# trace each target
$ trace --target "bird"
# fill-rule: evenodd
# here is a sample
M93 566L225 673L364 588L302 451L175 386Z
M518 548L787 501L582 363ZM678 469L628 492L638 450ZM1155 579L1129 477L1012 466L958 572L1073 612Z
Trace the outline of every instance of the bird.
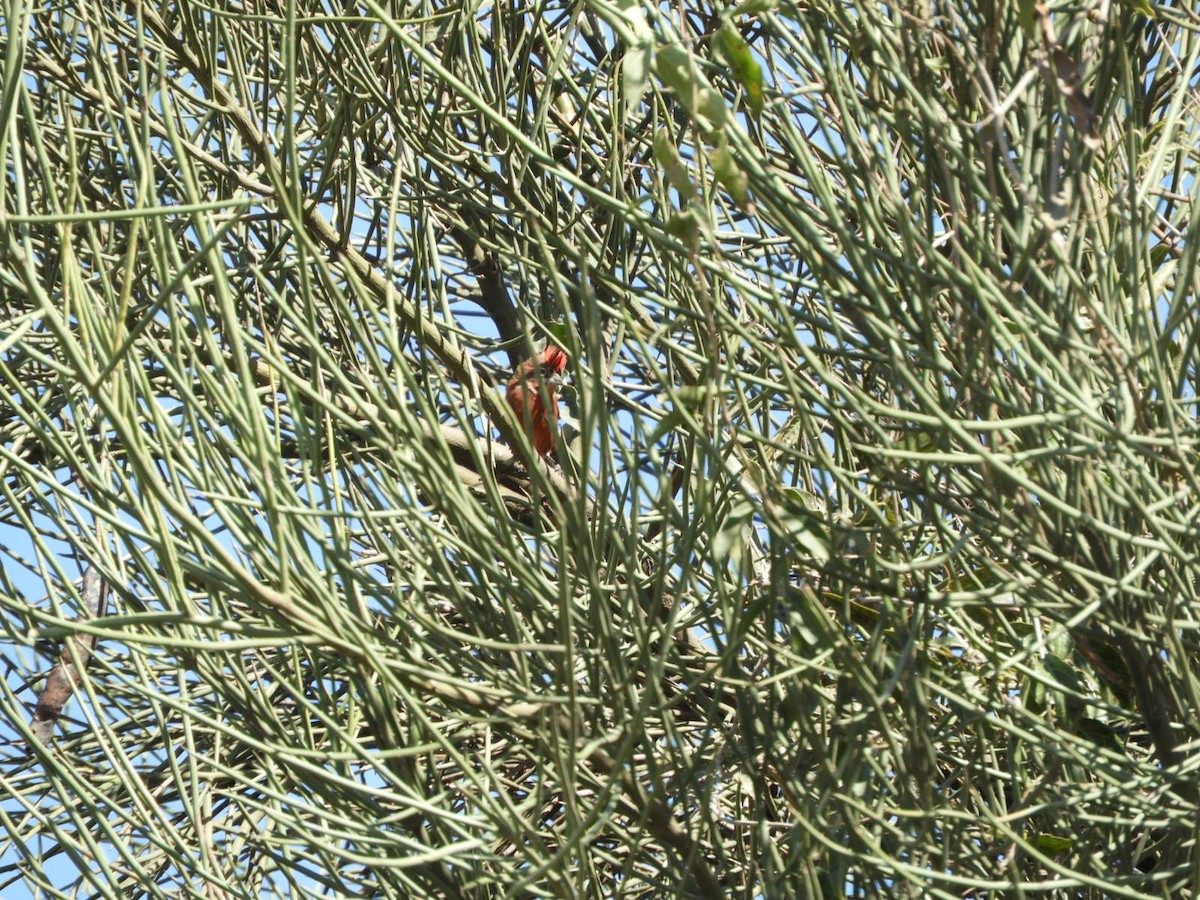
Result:
M561 382L561 375L567 363L567 355L558 346L550 345L538 355L522 362L516 369L507 386L506 400L531 437L536 451L541 457L554 459L555 448L553 432L557 426L558 408L556 389Z

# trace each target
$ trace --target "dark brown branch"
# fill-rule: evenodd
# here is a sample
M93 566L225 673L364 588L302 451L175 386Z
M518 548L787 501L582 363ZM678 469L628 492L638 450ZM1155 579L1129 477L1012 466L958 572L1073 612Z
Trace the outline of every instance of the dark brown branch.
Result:
M513 369L521 362L526 350L519 340L526 333L521 310L513 301L508 291L501 266L494 254L487 250L477 236L473 234L462 224L456 224L450 228L450 234L457 242L466 261L480 288L479 304L494 322L501 340L510 343L509 359Z
M48 744L53 734L54 725L61 716L66 703L79 685L96 643L96 635L82 634L69 637L65 642L58 661L48 674L45 686L39 697L31 722L31 727L34 737L44 744ZM93 567L89 566L84 574L81 589L83 608L77 621L94 620L104 615L108 591L108 586Z

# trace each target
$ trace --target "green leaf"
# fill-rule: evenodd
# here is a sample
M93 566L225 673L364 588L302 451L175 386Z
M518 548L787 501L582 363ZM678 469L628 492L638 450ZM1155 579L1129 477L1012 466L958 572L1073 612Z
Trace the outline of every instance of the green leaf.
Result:
M1123 749L1123 738L1112 725L1091 717L1081 716L1075 724L1077 734L1098 745L1103 746L1117 753L1121 753Z
M696 96L696 107L693 113L697 121L697 125L709 140L718 140L728 117L728 109L724 97L716 90L705 85L698 92Z
M686 418L682 410L675 408L667 412L657 423L647 442L651 444L655 444L674 429L686 423Z
M1133 11L1144 16L1149 19L1157 19L1157 11L1149 0L1120 0L1121 3L1129 8Z
M679 43L660 46L654 56L653 69L660 81L674 93L690 114L694 114L697 89L697 74L692 57Z
M747 542L746 529L750 528L756 508L749 500L743 500L732 507L727 515L719 522L712 539L710 547L714 559L719 562L727 562L735 546L743 550ZM739 552L738 559L743 555Z
M830 559L829 527L822 504L816 496L809 492L794 488L787 488L779 493L779 511L778 519L784 529L782 537L805 552L808 557L822 563Z
M621 63L621 72L624 108L627 116L637 107L649 85L649 76L654 54L655 35L648 23L638 0L620 0L615 4L619 19L629 31L625 36L629 44Z
M717 45L718 49L729 65L735 79L745 90L747 101L753 114L757 116L761 114L763 107L763 76L761 66L754 58L747 42L735 26L728 19L717 32Z
M1066 688L1078 693L1087 693L1087 688L1077 669L1053 654L1047 654L1043 662L1048 673L1060 684Z
M683 407L699 410L708 399L714 388L708 384L684 385L676 390L675 396Z
M675 238L693 250L699 247L700 228L694 210L688 209L672 215L666 223L666 230L669 235Z
M618 0L616 6L620 13L622 19L633 34L639 45L644 44L653 45L654 34L647 21L639 0Z
M661 130L655 135L654 148L654 154L655 158L663 168L669 182L676 190L682 199L687 200L691 199L696 193L695 187L687 168L683 162L673 141L665 130Z
M1074 839L1042 833L1032 838L1031 843L1037 849L1049 855L1056 855L1070 850L1074 845Z
M1031 37L1035 34L1037 18L1036 0L1017 0L1018 10L1018 20L1026 35Z
M639 104L649 85L649 72L653 55L653 43L648 41L629 48L626 52L621 64L622 86L625 109L627 115Z
M745 206L748 199L748 177L733 154L727 146L719 146L709 157L715 177L738 206Z
M764 12L773 11L778 5L777 0L743 0L733 11L732 15L736 17L740 15L753 16L759 15Z

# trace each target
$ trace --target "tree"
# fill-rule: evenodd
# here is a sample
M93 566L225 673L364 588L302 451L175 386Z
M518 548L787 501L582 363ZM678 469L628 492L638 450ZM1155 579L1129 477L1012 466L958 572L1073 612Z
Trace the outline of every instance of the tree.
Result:
M1000 896L1190 896L1195 865L1197 686L1195 320L1198 19L1188 4L811 3L486 5L83 3L5 12L0 378L9 401L0 417L8 744L1 766L5 880L57 896ZM515 366L550 342L566 350L573 380L558 467L535 454L499 390Z

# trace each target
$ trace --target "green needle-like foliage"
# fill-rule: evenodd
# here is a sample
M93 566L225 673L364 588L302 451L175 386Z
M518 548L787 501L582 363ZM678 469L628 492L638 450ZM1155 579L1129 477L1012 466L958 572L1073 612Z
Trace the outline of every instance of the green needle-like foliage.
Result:
M562 3L80 2L12 3L0 15L0 553L0 711L0 895L58 897L1189 897L1200 869L1200 566L1197 394L1200 21L1191 2L926 2ZM502 392L513 368L551 342L570 356L557 461L539 459Z

